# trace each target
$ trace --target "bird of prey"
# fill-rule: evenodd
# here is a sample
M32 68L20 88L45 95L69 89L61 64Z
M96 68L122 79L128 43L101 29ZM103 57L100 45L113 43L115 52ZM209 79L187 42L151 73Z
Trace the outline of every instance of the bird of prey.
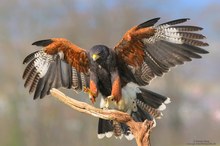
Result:
M209 52L200 47L209 45L202 40L206 37L199 33L202 29L201 27L181 24L190 19L187 18L179 19L156 25L155 24L161 18L155 18L135 26L127 31L122 38L114 48L110 48L104 45L96 45L88 50L83 49L64 38L55 38L37 41L32 44L44 48L32 53L25 58L23 63L27 65L22 76L25 81L24 87L29 87L29 93L34 92L34 99L42 98L49 94L51 88L58 88L62 87L79 91L83 91L89 94L91 100L93 103L98 95L102 95L100 106L102 108L111 108L130 113L135 121L143 122L145 119L152 120L158 118L162 115L161 110L165 109L165 104L171 102L169 98L148 90L142 87L148 85L153 78L160 76L169 71L170 68L192 60L192 58L201 58L200 54L205 54ZM98 138L111 137L114 134L117 138L121 138L124 134L128 139L132 139L132 134L129 129L125 124L107 120L99 119L98 132Z

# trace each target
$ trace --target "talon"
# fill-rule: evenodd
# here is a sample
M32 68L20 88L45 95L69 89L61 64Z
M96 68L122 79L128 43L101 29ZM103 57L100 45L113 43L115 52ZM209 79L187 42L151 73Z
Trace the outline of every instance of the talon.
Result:
M83 87L83 91L88 94L89 94L89 97L93 105L96 101L96 98L94 97L96 97L94 93L90 90L91 89L84 86Z
M105 98L105 104L104 106L107 110L109 108L110 104L110 102L114 101L114 96L112 95L109 96Z
M90 92L90 89L85 86L83 86L83 92L88 93Z
M96 101L95 97L90 97L90 99L93 105Z
M125 102L122 98L121 100L119 100L117 104L118 108L118 109L123 111L125 108Z
M113 101L114 100L114 96L112 95L111 95L107 97L107 99Z
M104 108L107 109L109 108L109 100L107 98L105 102Z

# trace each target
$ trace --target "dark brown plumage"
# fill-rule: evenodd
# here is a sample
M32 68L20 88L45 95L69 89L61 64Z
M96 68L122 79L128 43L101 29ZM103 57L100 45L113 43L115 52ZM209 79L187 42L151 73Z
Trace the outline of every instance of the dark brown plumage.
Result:
M77 46L64 38L55 38L34 42L33 45L44 47L43 49L30 54L24 60L23 64L28 64L25 69L23 76L25 80L25 87L30 87L29 92L35 92L34 99L39 97L42 98L50 93L50 89L63 87L68 88L72 88L76 91L86 91L89 95L93 103L100 92L103 97L101 104L101 108L110 108L110 103L115 101L113 108L127 112L129 112L136 121L143 121L149 119L157 118L161 116L161 110L165 109L165 104L169 103L169 98L163 96L139 87L130 86L130 83L134 83L137 86L144 86L149 84L151 80L157 76L161 76L165 73L169 71L170 68L192 60L192 58L201 58L200 54L205 54L209 52L201 48L209 45L203 41L206 37L199 33L203 28L197 26L183 25L181 24L190 19L186 18L171 21L155 26L156 22L161 18L155 18L133 27L127 31L117 45L112 49L102 45L96 45L87 51ZM115 135L119 137L123 134L127 135L129 140L130 131L128 127L120 123L114 124L114 122L100 119L98 132L100 138L105 134L111 135L110 131L115 131Z

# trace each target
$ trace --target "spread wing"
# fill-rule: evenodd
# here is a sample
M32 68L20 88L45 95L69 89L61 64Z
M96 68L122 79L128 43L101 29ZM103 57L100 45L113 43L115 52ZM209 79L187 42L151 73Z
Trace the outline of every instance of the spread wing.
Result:
M89 77L88 73L89 65L89 60L87 57L87 53L86 51L71 43L67 39L55 38L53 39L43 40L32 43L34 45L43 47L43 49L32 53L24 59L23 64L27 64L23 74L23 78L25 82L24 86L29 88L30 93L34 92L34 99L38 98L38 97L42 98L50 93L50 88L58 88L62 87L67 88L72 88L76 91L82 90L84 86L88 88L88 81Z
M191 61L193 57L194 58L201 58L200 54L205 54L209 52L201 48L201 47L209 45L202 40L206 37L201 34L197 32L203 29L197 26L180 25L190 19L180 19L171 21L155 26L153 25L161 18L155 18L139 25L134 27L127 31L120 42L116 45L114 49L117 55L119 64L119 69L123 79L125 83L132 82L136 83L139 85L147 85L155 76L160 76L164 73L168 72L171 67L182 64L187 61Z

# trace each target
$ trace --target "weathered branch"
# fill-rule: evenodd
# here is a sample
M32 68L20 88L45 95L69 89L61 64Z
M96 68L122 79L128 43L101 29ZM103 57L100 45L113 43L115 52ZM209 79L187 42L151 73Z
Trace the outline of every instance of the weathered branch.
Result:
M58 99L72 108L80 112L89 114L90 115L100 118L108 120L113 120L118 122L127 124L130 128L130 129L134 136L136 140L137 145L140 146L149 146L150 144L150 139L149 141L150 133L151 128L152 130L153 122L151 121L147 121L147 120L142 123L140 122L135 122L131 117L129 114L119 111L115 110L106 110L100 109L83 102L78 101L65 95L65 94L60 91L56 89L51 89L51 94Z

